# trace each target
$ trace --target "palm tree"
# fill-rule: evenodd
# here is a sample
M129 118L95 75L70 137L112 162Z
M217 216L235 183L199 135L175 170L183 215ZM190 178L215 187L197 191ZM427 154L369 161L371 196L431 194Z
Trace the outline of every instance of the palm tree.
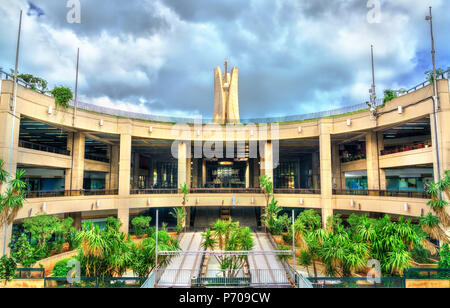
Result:
M433 238L440 241L445 242L449 242L449 239L445 232L440 226L440 221L438 217L433 215L432 213L428 213L428 215L420 217L420 226L422 227L423 231L430 235Z
M182 202L182 205L184 213L184 217L186 217L186 205L188 201L189 188L188 187L186 183L182 184L180 186L181 193L183 194ZM185 222L185 219L182 221ZM185 228L185 223L184 226Z
M177 222L177 228L176 226L177 232L177 234L180 234L183 228L184 223L186 216L185 210L183 208L179 207L173 209L173 212L170 212L170 215L175 218L176 218Z
M4 161L1 158L0 161L0 185L7 181L7 179L9 175L7 171L3 170Z
M206 229L204 233L201 234L202 238L203 236L203 241L201 245L201 246L207 250L207 249L214 250L215 246L217 243L213 233L211 231L209 227L208 229Z
M441 192L445 191L448 197L449 193L450 181L449 171L446 171L444 179L443 179L437 183L432 182L428 186L427 192L431 195L432 199L426 204L435 212L443 226L447 228L450 226L450 215L447 213L446 208L449 205L447 201L439 199Z

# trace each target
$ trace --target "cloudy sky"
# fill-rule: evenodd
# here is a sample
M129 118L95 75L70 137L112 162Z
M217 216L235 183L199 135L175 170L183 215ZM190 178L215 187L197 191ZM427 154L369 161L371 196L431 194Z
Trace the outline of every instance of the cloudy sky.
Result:
M66 8L67 0L32 0L45 14L38 17L35 11L29 11L27 0L1 0L0 13L0 67L7 71L14 66L17 27L20 8L24 9L24 16L19 71L48 79L50 86L63 85L74 88L76 51L79 46L81 51L79 96L82 101L131 111L167 115L188 116L199 114L211 118L213 107L213 69L228 58L230 65L240 68L239 101L242 118L302 114L362 103L368 100L368 90L371 83L370 60L370 44L375 45L377 91L380 98L384 89L409 88L425 79L424 71L431 69L429 27L424 18L431 4L434 9L434 19L438 67L450 68L450 0L381 0L379 23L368 23L368 0L133 0L122 1L102 0L81 0L81 24L68 23L66 17L71 8Z

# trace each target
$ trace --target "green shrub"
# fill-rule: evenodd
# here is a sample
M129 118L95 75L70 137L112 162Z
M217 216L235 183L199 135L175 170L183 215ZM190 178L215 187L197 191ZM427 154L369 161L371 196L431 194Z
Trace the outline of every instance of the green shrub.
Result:
M426 264L430 262L429 257L430 259L431 254L430 252L421 246L417 245L411 251L412 258L417 262L419 263Z
M384 92L384 97L383 102L385 103L397 97L397 95L394 90L386 89Z
M135 235L140 236L150 233L150 225L151 217L149 216L139 216L132 219L132 224Z
M4 255L4 256L0 258L0 279L3 279L7 281L10 281L14 279L16 275L17 268L17 264L14 259L14 258Z
M20 264L24 267L31 267L37 261L35 252L35 248L30 244L26 235L22 234L17 241L11 251L11 255L15 260L16 262Z
M441 259L439 262L438 266L439 268L450 269L450 245L447 243L445 243L441 248L440 252L439 253Z
M69 107L69 101L73 98L73 94L70 88L64 87L53 87L55 88L49 92L54 96L56 106L59 106L65 109Z
M68 272L72 269L71 268L67 266L69 261L73 258L68 258L59 261L55 264L54 268L53 268L51 276L54 277L66 277Z

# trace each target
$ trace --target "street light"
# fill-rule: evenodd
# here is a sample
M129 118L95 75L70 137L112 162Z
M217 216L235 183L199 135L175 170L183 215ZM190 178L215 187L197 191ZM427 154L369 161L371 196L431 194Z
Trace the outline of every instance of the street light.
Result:
M437 92L437 87L436 64L435 55L436 53L435 48L433 28L432 12L432 8L430 5L429 10L429 15L425 17L425 20L430 22L431 45L431 49L433 69L432 77L433 81L433 97L434 117L433 115L434 121L435 139L436 147L437 169L437 181L441 180L440 172L441 174L440 167L439 141L438 132L438 124L437 113L439 109L439 104Z

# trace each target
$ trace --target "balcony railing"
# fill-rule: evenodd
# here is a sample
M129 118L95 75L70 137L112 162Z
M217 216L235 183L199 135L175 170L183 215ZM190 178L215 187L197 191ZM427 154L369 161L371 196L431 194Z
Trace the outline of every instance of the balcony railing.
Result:
M423 191L401 191L381 190L333 190L333 195L357 195L368 196L391 197L400 197L413 198L430 199L431 197L427 192Z
M307 189L289 188L275 188L274 191L275 194L320 194L322 190L318 189Z
M85 159L86 159L102 162L108 163L110 162L109 158L104 157L102 156L91 154L85 154Z
M130 194L134 195L147 194L176 194L178 193L178 189L174 188L165 188L167 189L162 188L158 188L152 189L154 188L150 188L146 189L132 189L130 190Z
M27 191L23 194L25 198L43 198L60 197L81 196L114 195L118 195L118 190L116 189L111 190L107 189L103 190L68 190L46 191Z
M431 147L431 142L427 141L429 142L417 143L406 145L404 145L392 148L389 148L381 151L381 156L385 155L398 153L405 152L409 151L414 150L420 149L427 148Z
M61 149L50 146L43 145L37 144L22 140L19 140L19 147L21 147L35 150L53 153L69 156L70 156L70 151L68 150Z
M341 162L344 163L361 160L366 159L366 155L365 153L351 154L349 153L344 156L341 157Z

